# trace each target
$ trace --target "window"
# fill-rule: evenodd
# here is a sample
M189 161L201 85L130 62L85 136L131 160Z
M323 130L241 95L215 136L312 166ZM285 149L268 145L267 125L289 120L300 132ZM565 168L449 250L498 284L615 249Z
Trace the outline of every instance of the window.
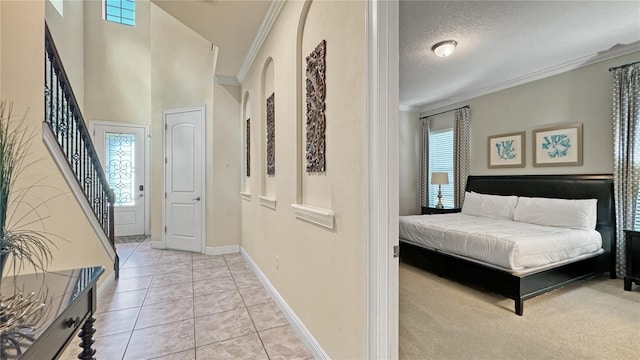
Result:
M105 19L109 21L123 24L132 26L135 25L135 4L134 0L104 0Z
M431 176L432 172L446 172L449 176L449 184L442 185L442 202L444 207L454 208L454 195L453 172L454 168L453 159L453 129L449 128L444 130L432 131L429 134L429 169L428 173L429 189L429 206L433 207L437 204L438 186L430 184Z

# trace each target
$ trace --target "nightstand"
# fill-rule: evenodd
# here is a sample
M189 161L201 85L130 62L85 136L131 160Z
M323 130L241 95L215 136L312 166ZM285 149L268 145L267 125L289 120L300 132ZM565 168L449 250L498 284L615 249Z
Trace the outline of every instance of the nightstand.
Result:
M634 282L638 285L640 285L640 231L625 230L625 242L626 270L624 278L624 289L627 291L631 291L632 287L632 282Z
M422 207L422 214L426 214L431 215L436 214L440 214L457 213L461 211L461 208L444 208L426 207Z

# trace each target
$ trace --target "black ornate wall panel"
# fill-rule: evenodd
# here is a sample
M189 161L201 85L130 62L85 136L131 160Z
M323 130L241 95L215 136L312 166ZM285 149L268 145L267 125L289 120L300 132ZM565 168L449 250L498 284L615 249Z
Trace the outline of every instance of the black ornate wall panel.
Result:
M324 172L326 169L326 150L325 133L326 129L325 108L325 97L326 93L325 74L326 41L322 40L316 48L306 59L307 64L306 71L306 152L307 165L306 168L307 172Z
M273 93L266 101L266 145L267 175L275 175L275 107L275 94Z
M246 164L246 176L249 177L250 175L250 119L246 119L246 135L245 144Z

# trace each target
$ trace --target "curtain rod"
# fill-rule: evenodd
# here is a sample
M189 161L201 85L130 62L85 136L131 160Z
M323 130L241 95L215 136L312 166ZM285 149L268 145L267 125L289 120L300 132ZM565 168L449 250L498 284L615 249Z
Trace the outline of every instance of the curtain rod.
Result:
M640 61L636 61L638 62L635 62L627 64L609 68L609 71L611 71L621 68L633 65L638 64L640 63Z
M429 115L418 118L421 119L419 120L424 119L430 117L436 116L439 115L453 111L454 111L465 108L470 108L470 106L468 105L466 105L464 106L450 110L445 111L434 114Z

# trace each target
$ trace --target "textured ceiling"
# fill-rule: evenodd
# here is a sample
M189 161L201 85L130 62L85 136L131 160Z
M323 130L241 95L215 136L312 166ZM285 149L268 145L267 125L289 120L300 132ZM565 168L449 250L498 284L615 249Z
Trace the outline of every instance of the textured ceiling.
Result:
M417 109L423 109L463 100L466 94L476 94L501 84L580 59L584 61L619 44L632 44L626 48L640 48L640 1L400 1L400 105ZM439 58L429 50L434 43L452 38L459 43L454 54L447 58Z
M152 0L152 2L218 47L218 58L216 68L216 75L232 77L236 76L251 46L270 5L270 0L247 1L243 0Z

